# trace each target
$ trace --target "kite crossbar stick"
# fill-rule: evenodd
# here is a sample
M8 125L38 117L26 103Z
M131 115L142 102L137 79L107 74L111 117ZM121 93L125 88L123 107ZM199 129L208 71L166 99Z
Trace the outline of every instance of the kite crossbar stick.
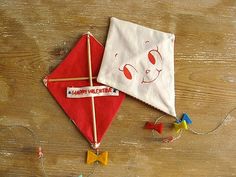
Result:
M47 88L47 83L50 82L58 82L73 81L81 81L88 80L91 78L87 77L77 77L73 78L53 78L47 79L49 78L44 78L43 81L44 84ZM96 79L98 77L92 77L92 79Z
M91 97L92 109L93 124L93 128L94 142L94 146L93 148L97 149L99 145L97 141L97 131L96 118L95 109L94 98L93 96ZM90 32L88 32L87 35L87 45L88 57L89 77L90 85L92 88L93 84L92 78L92 72L91 57L90 39Z
M79 81L86 80L90 80L90 78L88 77L77 77L73 78L59 78L51 79L47 79L48 82L53 82L68 81ZM96 79L98 77L92 77L92 79Z

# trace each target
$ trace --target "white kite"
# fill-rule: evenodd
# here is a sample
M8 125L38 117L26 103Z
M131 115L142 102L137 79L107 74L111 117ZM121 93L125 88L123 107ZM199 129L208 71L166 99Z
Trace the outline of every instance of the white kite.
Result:
M102 62L97 81L106 85L110 86L128 94L172 116L176 116L175 107L174 73L174 44L175 38L174 34L166 33L148 28L112 17L110 21L110 26L109 30Z

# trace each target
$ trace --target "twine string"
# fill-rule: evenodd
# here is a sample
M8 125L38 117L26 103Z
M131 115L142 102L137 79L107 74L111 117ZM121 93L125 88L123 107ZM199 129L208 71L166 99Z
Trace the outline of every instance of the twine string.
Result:
M226 121L227 121L230 116L230 114L236 110L236 108L232 108L234 109L231 109L221 121L216 127L211 130L204 132L200 132L195 130L190 127L188 127L189 131L190 131L195 134L200 135L205 135L213 133L219 129L219 128L223 126Z
M181 138L181 137L183 133L183 132L181 129L178 134L176 135L178 136L174 136L162 137L160 140L161 143L167 143L172 142L180 138ZM156 124L163 118L167 116L165 115L163 115L159 117L155 120L154 124ZM152 136L155 138L156 131L154 130L152 130ZM171 117L173 118L177 121L178 119L175 117Z
M199 135L207 135L213 133L219 129L219 128L223 126L225 122L229 119L231 113L235 111L236 109L236 108L234 108L230 110L217 126L211 130L204 132L200 132L191 128L189 125L188 130L194 134ZM177 135L177 136L174 137L174 136L165 137L161 138L161 142L164 143L172 142L181 138L183 133L183 132L182 128ZM155 120L154 124L157 124L160 120L166 116L167 115L163 115L159 117ZM155 139L156 136L154 135L156 134L154 129L153 131L152 129L152 135ZM180 120L176 117L172 117L176 121Z
M41 148L40 142L37 136L34 132L33 130L28 127L21 125L10 125L8 126L4 126L4 127L0 129L0 131L7 130L13 134L15 140L17 140L17 139L14 134L13 131L13 129L20 128L25 130L30 133L30 134L34 141L33 142L34 146L38 146L40 150ZM48 177L45 170L44 163L44 158L42 152L40 152L42 151L38 152L42 154L39 154L39 158L41 166L41 171L43 172L43 176L46 177Z
M14 133L13 134L13 129L17 128L21 128L25 130L31 134L29 135L33 138L34 142L33 140L33 145L38 147L39 153L39 157L41 169L42 173L44 177L48 177L48 176L45 169L44 158L40 142L38 137L34 132L33 130L28 127L21 125L7 125L9 126L5 126L1 128L0 127L0 132L6 130L7 130L13 135L15 140L17 140L17 139ZM91 173L88 174L87 177L92 177L90 176L94 175L96 169L98 165L98 161L97 163L95 163L93 168L91 172Z

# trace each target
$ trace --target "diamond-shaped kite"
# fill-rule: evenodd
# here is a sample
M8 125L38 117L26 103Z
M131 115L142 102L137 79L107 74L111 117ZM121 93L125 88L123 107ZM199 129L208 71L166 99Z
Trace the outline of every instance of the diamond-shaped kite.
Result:
M115 89L96 82L96 77L100 68L101 63L104 50L104 48L89 32L83 35L68 55L53 72L44 78L44 83L48 90L65 112L91 144L94 149L98 148L104 134L111 123L121 104L125 97L125 94Z
M159 31L148 28L112 17L111 20L102 63L97 80L101 83L111 86L140 100L172 116L176 116L175 107L174 73L174 42L175 38L174 34Z

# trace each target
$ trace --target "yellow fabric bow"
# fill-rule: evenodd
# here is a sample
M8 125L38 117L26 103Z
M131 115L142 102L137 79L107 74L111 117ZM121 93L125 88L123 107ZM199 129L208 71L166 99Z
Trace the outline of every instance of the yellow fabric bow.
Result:
M108 153L107 151L100 153L102 154L97 155L91 151L89 150L88 149L87 156L87 164L91 164L97 161L98 161L104 165L107 165L108 163Z
M182 129L183 129L187 130L188 128L187 124L185 120L184 120L179 123L174 123L175 129L177 133Z

